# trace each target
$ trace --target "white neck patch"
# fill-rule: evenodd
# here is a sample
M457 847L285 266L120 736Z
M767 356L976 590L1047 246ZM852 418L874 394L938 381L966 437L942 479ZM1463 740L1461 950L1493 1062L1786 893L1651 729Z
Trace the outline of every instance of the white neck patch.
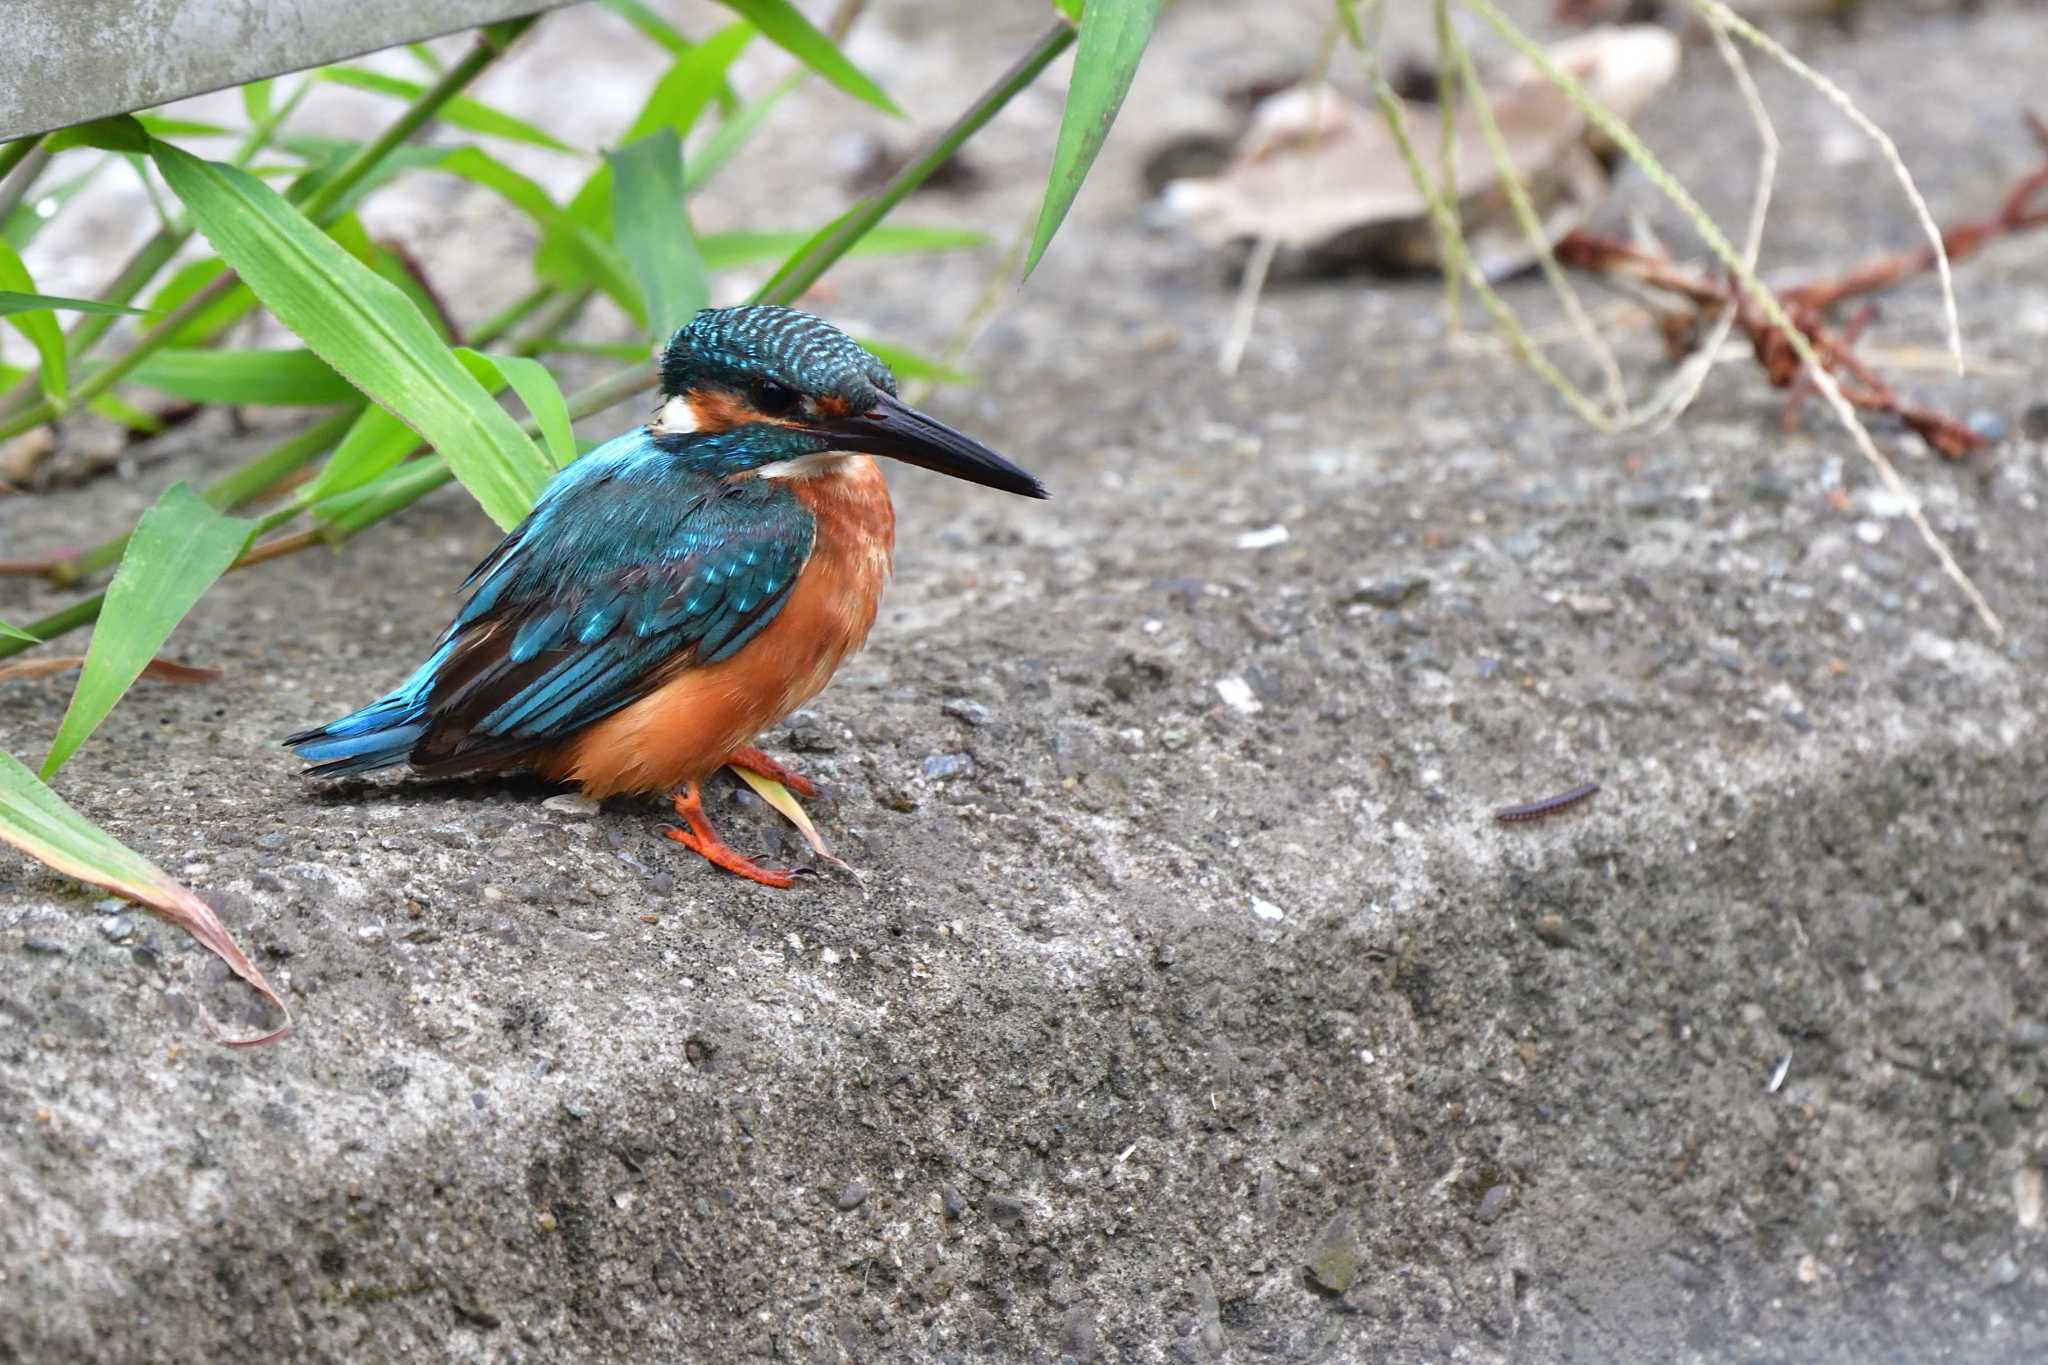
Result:
M758 477L768 479L802 480L832 475L841 472L845 465L854 455L848 452L826 451L761 466L755 471Z
M668 398L649 425L650 432L656 436L693 433L699 428L693 408L686 397L680 396Z

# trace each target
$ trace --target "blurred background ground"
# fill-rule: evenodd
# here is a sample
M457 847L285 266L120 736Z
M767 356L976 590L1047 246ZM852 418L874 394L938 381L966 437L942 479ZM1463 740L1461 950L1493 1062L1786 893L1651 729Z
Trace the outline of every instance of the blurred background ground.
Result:
M15 859L0 864L0 1359L377 1359L1632 1360L2028 1360L2048 1353L2042 955L2048 943L2039 510L2048 289L2040 240L2005 242L1956 275L1976 378L1902 372L1903 388L2011 433L1961 466L1882 438L2012 630L1991 642L1843 440L1820 423L1790 437L1752 368L1730 363L1674 432L1597 438L1505 359L1449 348L1432 284L1344 279L1274 288L1235 378L1215 375L1233 285L1208 252L1144 224L1142 161L1168 135L1220 119L1218 93L1310 61L1323 8L1186 1L1174 8L1068 228L966 361L984 380L931 405L1046 477L1057 501L1037 506L903 472L898 576L868 651L768 746L832 783L821 825L867 882L826 875L780 894L720 876L658 837L658 810L626 801L579 817L532 782L307 786L276 738L360 704L413 666L492 530L452 491L354 543L225 579L172 642L179 657L228 669L210 688L140 688L63 774L63 795L206 894L294 1004L297 1032L255 1054L213 1048L194 1008L247 1027L247 1004L180 935ZM1866 3L1857 24L1781 30L1891 129L1942 219L1983 213L2037 157L2018 121L2048 35L2039 7L1995 1L1963 11ZM912 114L907 128L813 88L700 209L699 228L802 226L835 212L869 143L939 127L1042 27L1040 5L881 2L850 48ZM998 244L980 255L845 264L813 305L853 329L937 350L1035 207L1060 105L1054 85L1029 93L973 147L974 188L915 199L901 219L981 226ZM1764 76L1788 155L1766 259L1798 279L1914 238L1897 192L1842 120L1782 76ZM610 14L560 14L478 92L586 146L618 130L661 63ZM214 414L124 456L119 476L0 502L9 556L89 541L131 519L171 478L203 479L263 445ZM472 318L518 295L526 229L487 195L432 178L377 213ZM1725 222L1740 219L1753 157L1733 88L1698 48L1643 129ZM51 292L87 292L151 220L140 198L107 197L35 266ZM67 695L60 679L0 690L0 744L38 755ZM1604 792L1559 822L1504 829L1487 811L1590 779ZM761 810L722 792L714 811L740 846L801 854ZM1877 344L1938 339L1930 287L1888 301ZM0 617L26 620L62 600L25 580L0 580ZM307 108L339 132L368 108L333 90ZM533 152L527 166L563 193L578 169ZM1623 347L1642 374L1657 355L1643 328ZM780 68L764 50L739 69L753 87Z

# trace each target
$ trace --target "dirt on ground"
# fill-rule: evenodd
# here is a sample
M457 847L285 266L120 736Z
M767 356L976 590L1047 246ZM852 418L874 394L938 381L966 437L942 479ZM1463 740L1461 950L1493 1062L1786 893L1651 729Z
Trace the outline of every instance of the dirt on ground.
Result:
M1044 476L1056 499L1036 504L901 470L898 574L867 652L764 745L831 786L814 813L860 881L827 868L784 893L725 877L662 837L655 803L618 800L589 815L533 780L306 782L278 738L368 701L417 663L494 531L453 489L356 541L229 576L173 638L175 657L227 669L210 687L140 686L58 779L63 796L204 894L291 1002L297 1030L279 1046L232 1052L208 1040L267 1020L213 960L170 927L19 859L0 860L0 1360L149 1360L2016 1361L2048 1359L2048 1020L2042 498L2048 495L2048 240L2011 240L1956 272L1974 377L1942 374L1932 288L1902 292L1867 338L1905 390L2005 433L1988 454L1949 464L1895 430L1879 436L2010 631L1993 640L1817 405L1795 435L1747 358L1718 366L1701 404L1670 432L1593 435L1497 347L1451 343L1433 283L1352 278L1289 284L1263 299L1241 371L1218 377L1234 284L1212 255L1146 218L1140 166L1151 146L1222 114L1217 92L1312 60L1324 6L1176 5L1074 220L965 360L982 379L929 405ZM2037 156L2018 119L2048 46L2048 12L1993 2L1960 14L1865 4L1858 25L1781 29L1893 131L1940 217L1981 214ZM947 120L1044 22L1024 0L968 14L938 3L879 4L851 49L913 112L900 126L815 89L699 209L699 227L800 227L834 212L870 135L901 145ZM995 244L951 258L852 261L812 306L863 333L939 350L1034 207L1060 108L1056 87L1030 93L972 149L973 184L912 201L903 220L980 225ZM1765 74L1788 150L1767 257L1790 280L1913 241L1912 219L1878 158L1818 99ZM171 479L206 480L277 438L210 413L86 484L0 500L6 554L30 555L118 530ZM481 92L590 144L615 131L661 63L610 14L562 14ZM524 229L485 194L431 179L380 212L474 317L520 292ZM1725 222L1746 204L1754 146L1731 82L1702 46L1642 126ZM33 761L58 724L66 681L0 688L0 746ZM724 778L710 809L737 846L805 864L803 842ZM1489 812L1592 780L1603 790L1567 815L1509 827ZM0 579L0 617L20 622L66 599ZM1676 246L1677 222L1628 176L1609 225L1635 206ZM1652 330L1618 333L1641 383L1662 374ZM643 418L636 407L585 424L602 436ZM1541 322L1540 286L1508 291Z

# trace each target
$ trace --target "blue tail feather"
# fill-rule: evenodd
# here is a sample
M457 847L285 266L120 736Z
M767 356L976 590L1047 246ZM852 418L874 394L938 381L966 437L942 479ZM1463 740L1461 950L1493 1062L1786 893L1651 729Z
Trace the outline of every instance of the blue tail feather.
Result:
M283 742L311 765L306 774L317 776L342 776L403 764L429 725L425 702L441 652L437 656L398 689L375 702L326 725L292 735Z

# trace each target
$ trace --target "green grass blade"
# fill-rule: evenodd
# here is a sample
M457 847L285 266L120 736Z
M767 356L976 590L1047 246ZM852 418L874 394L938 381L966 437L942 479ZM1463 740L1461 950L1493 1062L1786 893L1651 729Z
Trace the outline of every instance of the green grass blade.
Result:
M564 468L577 458L578 453L566 401L551 372L540 362L529 357L489 354L462 347L457 353L465 362L480 361L490 368L503 386L509 384L532 416L545 442L545 447L557 469Z
M1061 123L1046 195L1023 270L1028 277L1061 225L1117 115L1156 22L1162 0L1087 0L1080 22L1077 57Z
M79 173L51 188L43 189L28 197L0 222L0 238L18 251L26 249L47 223L53 220L64 206L110 165L119 163L117 157L103 156Z
M41 309L100 314L141 314L141 309L84 299L0 290L0 317L27 311Z
M971 385L979 382L978 377L904 348L866 338L860 338L860 344L887 364L898 380L920 380L941 385Z
M724 84L728 68L756 34L754 26L737 22L683 53L657 83L636 118L619 142L631 143L663 127L673 128L680 137L687 137L696 120L717 97Z
M43 392L61 411L68 389L68 368L63 334L52 312L45 307L10 313L6 320L36 349L41 362L37 373ZM34 281L13 247L0 242L0 288L19 295L36 296Z
M166 349L147 358L129 375L133 382L192 402L260 406L329 406L355 400L356 389L321 358L308 350L226 350Z
M10 755L0 753L0 840L62 874L133 899L164 916L217 956L284 1015L284 1026L253 1039L222 1040L236 1046L256 1045L280 1038L290 1029L290 1014L275 991L239 948L212 909L156 866L83 817Z
M738 231L706 235L699 241L706 269L716 272L785 259L814 238L815 234L791 231ZM986 245L986 235L965 229L884 226L871 230L847 255L885 255L958 250Z
M603 5L619 15L672 56L680 56L691 48L690 42L662 17L639 0L602 0Z
M456 95L447 100L435 115L442 122L482 135L539 146L554 151L573 154L577 151L534 125L468 96ZM328 67L319 72L321 79L348 87L408 101L418 100L428 89L424 84L380 73L348 67Z
M803 72L787 76L763 96L746 104L719 124L713 133L691 157L685 167L684 190L686 195L693 194L742 149L777 106L801 85Z
M170 486L139 522L109 588L77 685L41 771L44 781L54 774L106 717L197 600L241 554L255 533L257 523L224 515L181 482Z
M463 368L401 291L355 260L262 182L233 168L193 157L161 142L154 149L160 170L211 244L284 325L369 398L387 407L445 457L451 469L500 527L515 525L554 471L547 458Z
M667 338L707 303L706 265L692 232L683 199L680 139L674 130L664 128L629 144L607 157L613 169L613 210L617 243L634 265L644 293L649 330L656 340Z
M211 123L141 113L133 116L146 133L153 137L223 137L233 135L235 130Z
M536 272L546 281L566 288L590 285L602 291L640 323L645 322L641 289L628 260L596 231L557 204L538 183L476 148L465 147L444 153L431 168L460 177L493 191L530 217L546 236L546 242L536 260Z
M41 637L22 630L0 620L0 636L28 642L32 644L38 644L42 642Z
M850 63L830 38L815 27L787 0L725 0L726 5L747 19L761 34L838 88L888 114L901 117L901 111L875 82Z
M129 115L119 115L68 128L49 136L45 142L46 149L53 154L76 147L89 146L115 152L147 154L150 146L150 136L137 119Z
M317 476L299 489L298 502L308 507L370 483L401 462L418 444L418 435L382 408L373 405L366 407L349 428Z

